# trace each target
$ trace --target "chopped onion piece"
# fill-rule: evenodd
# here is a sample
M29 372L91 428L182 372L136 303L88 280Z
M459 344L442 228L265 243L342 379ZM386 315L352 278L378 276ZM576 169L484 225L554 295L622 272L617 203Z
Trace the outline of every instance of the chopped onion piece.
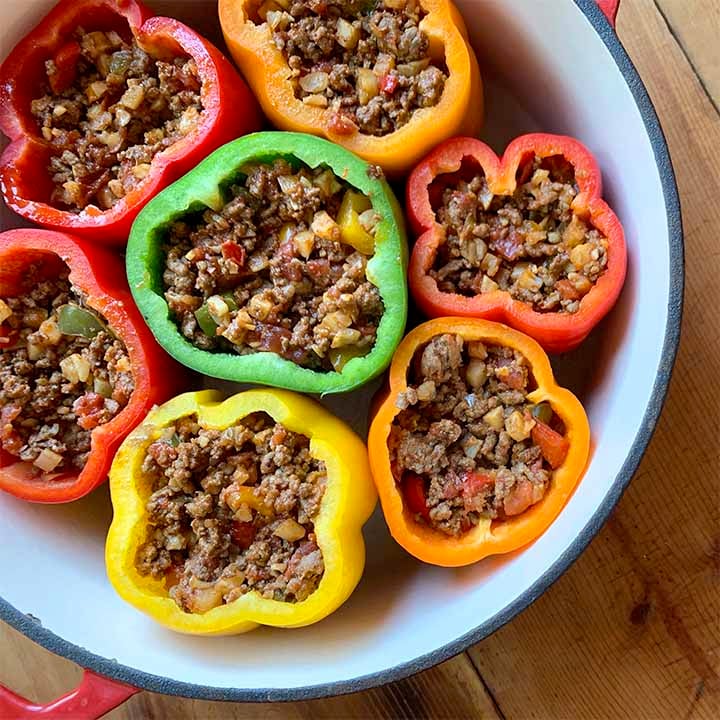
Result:
M315 71L316 72L311 72L300 78L299 83L302 89L306 92L315 94L323 92L328 87L329 77L327 72Z
M467 344L467 349L469 357L478 359L482 360L487 357L487 349L482 341L472 341Z
M337 31L336 35L338 43L344 48L348 50L354 49L359 41L360 33L359 27L354 25L343 18L338 18L337 23Z
M485 364L481 359L471 358L467 366L466 375L467 381L472 388L480 388L484 384L487 377L487 369Z
M60 455L48 449L43 449L36 459L35 459L33 464L45 472L51 472L56 469L63 459Z
M90 373L90 364L88 360L78 353L74 353L60 361L60 368L63 375L68 381L74 384L80 382L86 382Z
M277 527L274 529L273 534L289 542L293 542L302 539L305 535L305 528L301 525L291 518L287 518L279 523Z
M304 97L303 99L303 103L314 107L327 108L328 106L328 99L326 96L318 94L312 94Z
M364 68L360 68L357 72L357 80L356 85L358 94L358 98L361 105L367 105L372 98L376 97L379 93L379 84L377 75L371 70Z
M0 298L0 323L4 322L7 319L12 316L13 312L9 306L2 300Z
M502 406L498 406L487 413L482 417L483 421L493 429L499 431L503 429L504 425L504 414Z
M413 61L408 63L399 64L396 69L399 74L409 77L416 76L430 65L430 58L423 58L425 59Z

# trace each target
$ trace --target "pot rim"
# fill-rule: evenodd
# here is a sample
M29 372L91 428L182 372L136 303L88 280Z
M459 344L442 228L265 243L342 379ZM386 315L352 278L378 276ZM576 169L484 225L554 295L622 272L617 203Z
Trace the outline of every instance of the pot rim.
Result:
M655 157L663 190L669 234L669 254L670 280L667 323L659 367L648 405L625 462L604 499L571 545L541 577L501 611L464 635L441 647L412 660L387 669L348 680L291 688L248 689L207 686L178 681L137 670L100 656L65 640L42 626L38 620L19 611L0 597L0 619L48 650L98 674L152 692L198 699L243 702L294 701L315 699L352 693L403 679L450 659L496 631L533 603L575 562L602 527L630 482L652 437L665 400L679 345L683 303L684 273L684 247L680 203L676 180L665 137L652 102L638 73L610 23L595 0L573 0L605 44L629 87L644 123Z

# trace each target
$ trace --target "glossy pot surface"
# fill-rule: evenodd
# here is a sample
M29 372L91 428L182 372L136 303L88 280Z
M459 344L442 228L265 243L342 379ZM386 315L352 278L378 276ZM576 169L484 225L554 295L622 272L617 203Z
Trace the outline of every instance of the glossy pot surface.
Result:
M68 506L35 506L1 495L0 617L43 645L99 673L142 688L196 697L250 701L305 698L349 692L397 679L440 662L491 633L538 597L579 555L607 517L637 467L660 413L678 341L683 279L682 241L678 197L665 142L647 93L608 21L592 0L458 0L484 74L488 120L481 136L499 151L517 134L538 130L575 135L596 154L604 174L605 196L625 226L629 255L629 276L616 308L577 352L552 359L559 381L575 390L586 406L593 433L592 459L584 479L559 517L541 538L518 553L457 570L423 565L404 553L390 538L379 511L365 528L368 561L362 582L348 602L331 617L314 626L292 631L264 629L230 638L193 638L167 632L121 600L106 580L103 551L111 510L106 487ZM2 6L2 57L52 4L46 0L10 0ZM219 36L214 2L160 0L149 5L187 21L213 37ZM364 433L368 402L374 388L326 400L326 404ZM3 209L2 229L20 224L16 218Z

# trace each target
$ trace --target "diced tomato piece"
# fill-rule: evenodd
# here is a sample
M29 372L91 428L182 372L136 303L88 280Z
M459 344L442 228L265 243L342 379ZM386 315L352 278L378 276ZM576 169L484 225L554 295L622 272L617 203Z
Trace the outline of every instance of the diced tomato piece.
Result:
M443 489L443 498L451 500L457 498L463 491L463 479L450 469L447 474L445 483Z
M315 259L307 262L306 265L308 274L315 280L319 281L327 279L330 273L330 262L326 259Z
M4 429L0 432L0 445L5 452L12 454L10 455L18 456L24 444L20 435L13 429L8 430Z
M566 279L561 279L554 284L563 299L570 300L572 301L581 299L582 296L570 281Z
M7 425L11 425L14 420L21 414L21 407L19 406L10 404L3 406L0 410L0 427L3 427Z
M398 86L399 82L398 77L392 74L386 74L381 78L380 83L380 89L384 94L391 95L395 92Z
M292 282L300 282L303 276L302 265L297 259L294 241L290 240L280 245L277 251L277 255L279 260L279 271L282 276Z
M78 61L80 57L81 51L80 45L75 41L70 41L61 47L55 55L53 61L56 70L48 76L52 92L58 95L69 88L74 82L77 75Z
M462 492L464 496L474 496L481 493L490 486L494 486L495 482L495 478L491 474L482 472L472 471L468 471L462 475Z
M288 240L280 245L278 248L277 253L280 259L285 262L289 262L296 257L296 248L293 240Z
M4 349L8 349L14 346L19 336L19 332L16 330L5 325L0 324L0 351Z
M328 8L326 0L310 0L308 4L311 10L317 14L323 16L327 14L327 10Z
M520 390L524 388L526 384L525 374L518 368L513 368L508 371L506 381L508 386L513 389Z
M491 244L492 249L508 261L512 262L519 258L522 254L524 245L520 236L514 228L510 228L507 233L502 234L494 239Z
M5 405L0 411L0 445L5 451L14 455L18 455L23 445L23 441L19 434L13 427L12 423L21 414L21 407L16 405Z
M78 425L85 430L91 430L102 424L105 406L105 399L100 395L93 392L89 392L76 400L73 405L73 410L78 418Z
M356 131L357 131L357 125L352 120L342 113L333 113L328 124L328 128L330 132L340 135L349 135Z
M242 522L235 520L231 523L230 534L233 541L240 549L247 549L252 543L256 535L257 531L252 522Z
M288 330L278 326L257 322L256 325L256 331L259 335L260 351L268 351L283 355L285 351L283 340L288 340L292 337L292 333Z
M403 494L408 507L412 513L419 514L425 519L429 521L430 516L426 501L425 486L425 482L422 477L414 473L406 473L403 479L402 486Z
M244 267L246 256L245 250L243 247L232 241L226 241L221 246L221 250L223 258L235 262L240 268Z
M553 469L559 467L564 461L569 450L569 444L568 440L541 421L537 421L531 432L532 441L539 447L544 458Z
M291 578L296 571L302 559L319 549L315 541L315 536L311 533L305 541L301 542L297 549L293 553L288 563L284 576L287 579Z
M504 500L503 504L503 508L507 516L511 516L518 515L526 510L533 502L533 491L532 484L526 480L519 480Z
M293 259L283 264L281 268L281 275L288 280L292 282L301 282L303 274L301 263L295 259Z
M511 389L520 390L524 389L527 383L526 376L521 367L517 366L513 360L509 358L499 358L497 364L496 377L510 387Z

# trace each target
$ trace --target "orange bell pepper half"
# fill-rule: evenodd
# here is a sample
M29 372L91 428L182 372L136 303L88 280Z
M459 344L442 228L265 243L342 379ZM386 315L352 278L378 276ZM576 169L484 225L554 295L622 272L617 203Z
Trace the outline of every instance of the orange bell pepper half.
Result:
M489 147L477 139L460 137L449 140L433 150L413 171L407 184L407 208L411 227L418 238L412 252L409 269L409 285L415 301L426 315L433 317L449 315L482 318L506 323L534 338L549 352L564 352L573 349L583 341L594 327L612 308L623 286L627 263L624 233L618 217L602 199L602 179L596 160L587 148L572 138L547 134L530 134L519 137L510 144L501 159ZM518 172L524 161L534 155L541 158L561 156L573 166L579 191L571 208L607 238L607 266L588 293L583 296L576 312L535 311L531 304L513 298L508 291L500 290L469 296L441 291L429 271L433 268L439 248L445 241L445 231L437 220L431 196L437 189L434 185L444 176L460 171L465 159L475 160L484 171L489 190L495 195L512 195L519 183ZM557 284L557 290L570 299L580 299L568 294L575 290L561 280Z
M258 3L251 0L219 0L220 20L228 49L254 92L270 122L279 129L319 135L343 146L369 162L378 165L391 177L397 177L405 173L439 142L458 134L474 135L479 132L483 115L483 93L480 73L474 52L469 44L464 23L453 3L446 0L420 0L420 5L427 14L419 25L428 37L432 57L443 57L448 76L441 98L435 106L416 110L407 124L384 136L367 135L350 126L332 109L308 105L295 96L290 69L281 50L274 44L270 27L257 16Z
M590 433L587 417L579 400L569 391L556 385L547 355L533 339L504 325L486 320L446 317L429 321L419 326L407 335L396 352L389 372L389 389L383 401L378 405L370 427L368 445L371 468L387 524L394 539L408 552L424 562L449 567L472 564L490 555L512 552L537 539L557 517L583 475L589 455ZM528 394L528 402L548 403L564 425L564 436L546 426L538 445L553 470L548 490L540 501L517 515L500 520L485 520L458 537L450 536L415 519L415 513L425 516L423 490L413 483L412 474L407 473L402 486L396 480L392 470L388 442L393 422L400 411L396 405L397 396L408 388L408 370L418 350L435 337L447 333L459 335L466 341L481 341L487 344L505 346L520 352L528 362L537 387ZM486 479L478 473L471 481L481 485Z

